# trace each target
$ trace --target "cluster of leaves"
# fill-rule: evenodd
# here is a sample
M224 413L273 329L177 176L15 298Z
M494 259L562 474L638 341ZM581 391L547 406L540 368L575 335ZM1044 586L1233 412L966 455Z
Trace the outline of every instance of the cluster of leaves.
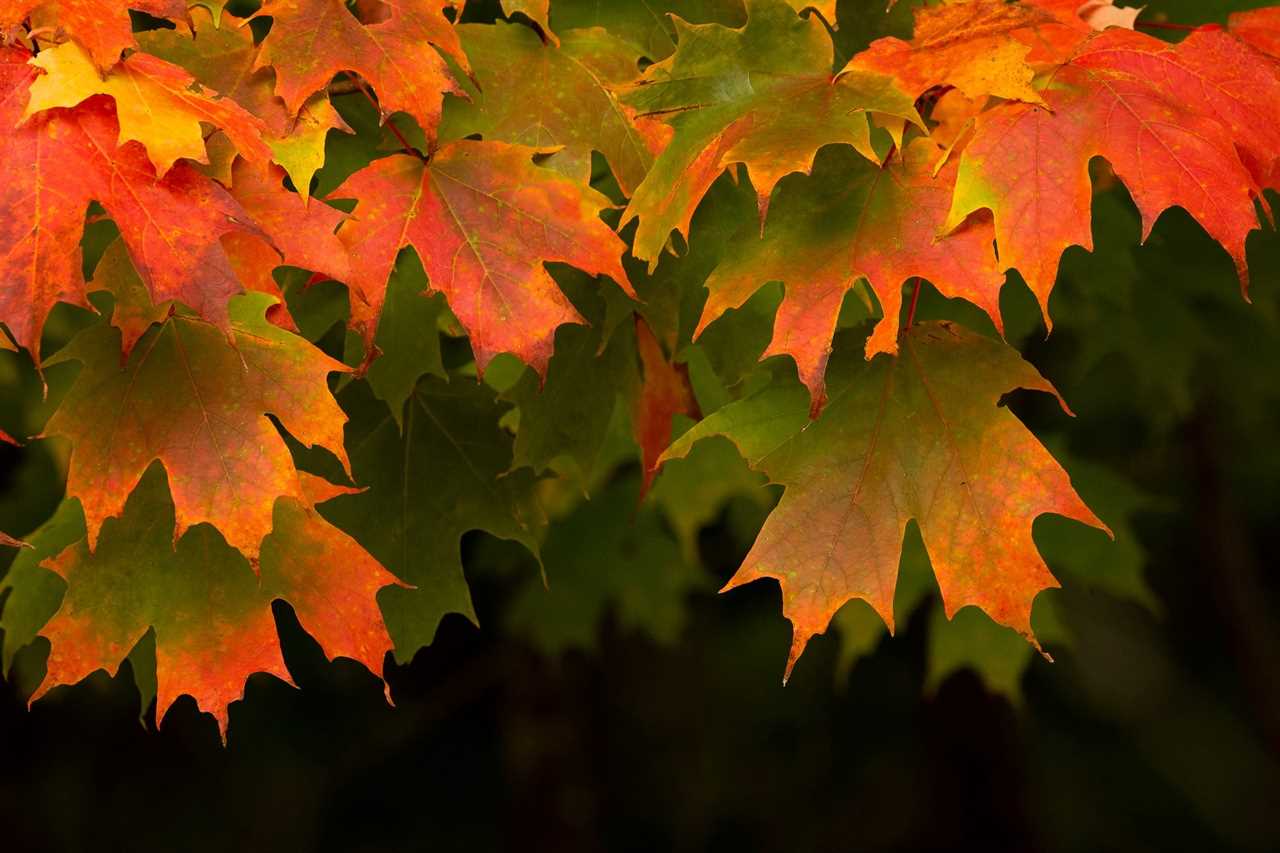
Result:
M1091 246L1092 178L1126 187L1141 214L1144 239L1163 210L1181 206L1227 251L1247 288L1246 237L1270 212L1262 192L1280 184L1280 9L1243 14L1170 43L1132 29L1139 13L1101 0L958 0L917 6L911 40L886 35L838 65L836 2L505 0L498 20L475 24L461 0L99 0L2 0L0 66L0 323L0 348L25 351L49 398L15 415L1 439L62 441L67 497L9 569L4 662L39 631L50 643L43 691L117 664L151 637L159 716L184 692L221 720L253 671L286 678L269 603L282 597L326 651L379 669L389 648L404 660L431 640L444 613L473 614L459 553L462 534L481 529L540 554L552 592L516 610L556 647L590 637L578 614L619 596L622 617L669 633L679 628L666 594L698 586L696 532L731 494L769 506L766 480L783 490L732 584L776 577L795 633L789 666L847 602L858 599L891 629L900 564L927 553L949 618L970 605L1033 642L1032 600L1056 583L1032 539L1032 522L1049 512L1104 529L1055 459L1000 401L1013 389L1058 392L1002 338L1001 287L1015 269L1046 311L1064 249ZM914 321L925 280L943 296L971 302L970 323ZM557 606L556 575L582 577L587 607ZM636 455L642 471L634 486L605 485L613 468ZM78 306L75 335L55 332L56 305Z

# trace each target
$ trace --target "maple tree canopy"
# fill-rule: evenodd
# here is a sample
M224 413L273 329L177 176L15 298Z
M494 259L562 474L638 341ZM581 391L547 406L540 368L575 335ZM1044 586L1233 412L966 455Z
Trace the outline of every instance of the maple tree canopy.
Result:
M1032 523L1048 512L1107 529L1073 490L1070 473L1002 403L1014 389L1058 393L1002 336L1001 290L1010 278L1027 283L1051 326L1054 284L1067 247L1091 248L1094 186L1120 183L1138 208L1144 240L1163 211L1181 207L1227 252L1248 295L1247 237L1273 216L1265 190L1280 190L1280 8L1257 10L1165 41L1141 30L1140 10L1104 0L953 0L915 5L911 37L880 37L849 57L836 47L837 3L796 0L503 0L497 22L469 23L462 0L100 0L0 0L0 347L2 359L27 359L48 383L47 419L3 442L59 441L66 482L63 509L30 539L9 578L4 659L39 631L51 645L42 693L118 663L154 631L158 715L184 693L222 722L253 671L287 679L269 603L284 598L328 654L353 657L378 674L389 650L403 661L432 639L445 613L475 616L460 557L462 535L481 529L582 572L592 560L547 531L626 458L640 464L640 500L668 511L682 561L717 499L768 480L782 495L730 586L776 577L794 637L788 669L848 600L865 600L891 629L904 537L916 522L949 616L970 605L1037 645L1031 617L1037 594L1058 584L1032 541ZM916 321L924 283L991 322ZM834 341L859 329L867 336L842 360ZM676 573L650 582L684 590L697 582ZM623 619L658 610L636 596ZM74 311L76 335L49 318ZM665 527L640 518L638 540Z

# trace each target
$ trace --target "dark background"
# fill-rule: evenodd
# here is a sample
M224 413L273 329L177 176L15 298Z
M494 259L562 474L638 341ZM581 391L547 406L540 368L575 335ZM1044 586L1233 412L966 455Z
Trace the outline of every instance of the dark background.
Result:
M127 663L115 677L100 672L29 707L21 678L0 682L0 849L494 850L1020 850L1280 850L1280 591L1274 559L1280 542L1280 236L1264 231L1249 240L1253 305L1241 299L1229 258L1180 210L1166 214L1140 249L1136 215L1122 190L1110 190L1095 215L1095 254L1069 249L1052 306L1055 328L1047 339L1020 281L1006 287L1011 341L1058 385L1078 416L1067 420L1036 395L1014 395L1011 407L1042 439L1084 464L1100 466L1145 497L1119 547L1138 547L1151 607L1068 582L1053 597L1075 640L1029 662L1014 693L993 691L976 671L963 667L928 687L931 598L842 675L838 631L814 638L785 688L780 680L790 638L774 582L687 596L684 628L668 643L620 626L606 611L591 648L550 655L511 626L510 609L538 578L527 552L477 532L462 546L481 626L448 616L434 643L403 667L387 661L392 708L375 676L347 659L328 662L281 602L275 608L295 688L262 674L249 679L244 700L232 706L228 743L186 697L159 724L142 707ZM0 527L23 535L52 511L54 453L38 440L21 449L0 445ZM698 536L708 591L730 578L752 540L731 503ZM1220 17L1212 4L1164 4L1184 22ZM947 310L929 291L921 315Z

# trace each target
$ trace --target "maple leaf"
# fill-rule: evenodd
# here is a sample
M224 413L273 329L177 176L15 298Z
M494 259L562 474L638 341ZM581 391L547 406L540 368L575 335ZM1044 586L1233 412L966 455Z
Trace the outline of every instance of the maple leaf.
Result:
M765 356L788 354L795 358L801 379L810 390L815 415L825 398L823 377L843 297L859 278L867 278L883 308L883 315L867 344L867 356L896 350L902 284L916 275L932 282L946 295L964 297L985 310L1000 328L999 292L1004 280L992 248L993 230L989 220L975 219L942 239L936 239L949 213L957 168L952 162L933 174L939 151L928 139L917 138L896 158L882 168L849 152L820 159L812 176L784 184L762 237L751 229L734 239L733 248L705 282L710 293L694 336L729 309L739 307L768 281L782 281L786 291Z
M455 60L465 72L470 68L452 25L444 15L444 9L456 5L452 0L386 0L381 5L386 12L386 18L366 26L347 10L344 0L266 0L258 16L271 16L273 23L255 63L256 68L274 67L276 75L275 92L280 96L291 114L297 114L309 97L327 86L336 73L353 70L370 83L377 93L383 121L393 112L403 111L413 115L429 139L434 139L445 92L461 94L440 52Z
M672 57L648 68L643 80L623 99L644 115L668 115L676 133L636 191L623 216L622 225L639 218L632 254L649 262L652 271L672 229L686 235L694 210L717 176L728 166L744 162L756 188L762 223L774 185L787 173L809 171L818 148L831 143L848 143L871 160L880 161L871 142L867 113L873 111L919 122L910 97L898 90L888 76L852 70L832 76L833 48L825 27L813 17L801 18L784 0L747 0L748 20L741 30L717 24L690 25L676 18L680 44Z
M49 110L16 127L25 107L25 89L37 71L25 64L29 54L19 49L1 49L0 60L0 164L10 177L0 188L0 208L8 213L0 233L0 316L20 343L38 359L37 344L46 317L57 300L86 305L79 244L89 201L99 201L118 226L136 267L156 303L177 299L221 326L227 325L226 300L241 289L218 238L236 231L260 234L240 205L221 187L185 163L178 163L160 180L138 142L117 147L118 127L110 102L98 96L71 110Z
M689 23L717 23L733 27L741 26L746 20L744 0L611 0L607 4L596 0L555 0L551 9L551 18L557 32L562 34L569 29L599 27L634 46L640 53L655 61L663 60L675 52L677 32L671 16L676 15Z
M1035 73L1028 60L1034 46L1011 36L1020 31L1037 31L1058 22L1052 14L1029 5L993 0L960 0L956 2L916 8L913 38L910 42L891 37L879 39L851 60L849 67L891 75L913 99L935 86L952 85L971 98L989 96L1040 103L1042 98L1031 85ZM1084 37L1073 29L1066 44L1055 49L1064 52Z
M187 21L187 5L185 0L0 0L0 32L10 33L19 28L24 20L30 18L33 29L47 28L66 35L85 46L98 69L105 71L118 61L123 50L137 46L133 35L129 9L137 9L156 17L176 21Z
M697 439L726 434L752 464L786 489L729 588L770 576L782 583L784 612L795 625L788 672L812 635L824 630L837 610L851 598L865 599L892 630L895 581L906 524L915 519L929 550L948 618L969 604L979 606L996 622L1014 628L1033 642L1030 620L1032 601L1040 591L1057 585L1031 540L1032 522L1043 513L1054 513L1104 527L1073 491L1066 473L1012 414L996 405L1002 396L1017 387L1055 393L1051 385L1009 347L948 324L921 324L902 334L900 355L854 364L855 375L831 400L822 416L805 429L805 393L794 386L776 385L717 411L679 438L663 458L682 457Z
M619 102L611 87L633 82L639 74L635 49L602 29L570 30L557 46L544 44L531 29L522 25L498 23L493 25L465 25L458 27L464 48L473 63L480 88L469 101L452 100L447 106L442 136L458 138L479 132L486 139L541 147L564 146L556 157L570 157L589 176L591 151L600 151L608 161L624 194L630 194L643 178L669 137L670 127L653 119L637 119L632 109Z
M401 424L361 383L354 383L342 394L342 404L351 416L348 433L355 482L366 488L358 493L338 496L319 507L323 516L358 541L398 577L416 587L388 589L379 597L399 660L404 661L433 640L440 618L452 611L476 619L462 568L460 542L463 533L477 528L519 542L536 554L539 532L545 521L534 497L535 478L528 469L505 474L511 463L511 436L497 425L502 412L489 388L465 379L449 383L433 376L423 379L408 399Z
M947 228L960 224L972 211L986 208L993 212L1001 265L1018 270L1046 309L1062 251L1071 244L1091 249L1089 161L1096 155L1106 158L1142 213L1144 240L1162 211L1176 205L1186 209L1232 256L1244 287L1248 280L1244 238L1259 225L1254 206L1256 182L1237 154L1238 145L1258 163L1272 164L1280 154L1279 115L1273 93L1280 92L1277 69L1231 37L1220 33L1197 33L1180 45L1171 45L1136 32L1112 28L1088 40L1068 63L1055 70L1044 94L1048 109L1026 104L1001 104L981 114L963 154Z
M515 404L521 417L513 448L512 469L528 468L539 474L552 470L586 495L599 485L617 464L619 455L635 458L633 448L627 443L629 403L636 398L639 381L635 332L625 323L606 339L605 323L597 322L590 327L564 326L555 333L555 350L544 375L526 369L512 386L503 390L502 399Z
M374 597L379 589L397 581L349 538L322 520L307 504L284 497L275 506L274 527L263 548L259 575L208 526L200 525L175 538L175 516L162 473L153 466L130 497L121 516L107 521L95 551L83 539L44 564L67 583L60 610L40 632L51 641L47 676L31 701L58 685L73 683L97 669L114 668L150 628L156 631L157 720L181 693L193 696L201 708L215 716L225 737L228 704L241 696L247 676L264 671L290 682L278 644L270 603L276 596L291 602L301 622L328 653L353 657L377 673L390 643Z
M30 97L23 120L49 109L73 107L96 95L104 95L114 100L119 127L119 145L134 139L146 148L158 175L162 177L180 157L208 163L202 122L220 128L241 155L250 160L267 161L272 153L260 137L266 126L231 99L215 97L215 93L192 90L195 79L181 67L145 53L134 52L102 78L85 50L73 42L40 51L30 62L45 72L30 85Z
M105 518L119 514L130 491L153 461L161 461L169 475L177 519L176 536L202 521L212 523L229 543L254 561L263 538L270 530L272 507L279 496L302 498L301 486L286 445L267 416L271 413L303 444L327 446L346 463L341 430L346 419L327 387L329 373L349 370L307 342L270 324L263 316L274 300L262 294L249 294L231 302L232 340L209 323L177 313L140 344L121 367L119 332L102 324L83 331L50 362L79 361L84 366L46 428L46 434L67 436L73 443L66 492L83 503L91 549Z
M388 403L396 423L402 425L405 405L422 376L430 374L446 380L448 376L442 360L441 336L438 331L449 311L441 294L423 295L428 288L426 274L416 253L403 250L388 282L383 312L379 320L374 344L379 356L370 364L365 377L376 397Z
M352 132L323 92L304 101L296 118L274 93L274 72L269 68L257 68L261 46L255 45L249 26L230 25L216 27L207 11L193 9L191 34L178 30L157 29L138 34L139 43L145 51L185 69L204 87L219 92L238 103L265 125L264 141L271 150L272 159L284 167L303 199L308 200L312 176L324 163L326 138L329 130Z
M441 148L428 163L404 153L377 160L350 178L332 195L360 199L351 218L337 232L351 253L352 319L371 341L384 298L386 283L400 250L407 245L416 248L433 289L444 293L451 309L468 332L480 372L498 352L511 352L543 374L551 354L555 327L581 319L544 268L544 261L565 262L594 275L608 275L628 293L632 291L621 265L624 244L598 216L610 202L596 191L531 162L538 149L502 143L461 140Z

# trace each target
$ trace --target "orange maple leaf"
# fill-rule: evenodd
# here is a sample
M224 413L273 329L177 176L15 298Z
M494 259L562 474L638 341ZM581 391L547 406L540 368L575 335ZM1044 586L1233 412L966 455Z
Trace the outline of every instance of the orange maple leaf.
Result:
M75 682L97 669L113 669L150 628L155 630L157 715L159 721L178 696L189 693L202 709L214 715L225 738L229 703L241 697L247 676L263 671L291 683L280 649L270 604L276 596L287 600L327 654L354 658L377 674L391 643L375 597L379 589L399 582L353 540L323 520L306 499L282 498L275 504L273 529L264 544L258 575L207 526L174 537L174 509L158 470L151 470L130 498L122 517L108 520L94 552L83 539L44 564L68 584L60 609L41 632L51 642L46 676L31 701L54 687Z
M383 0L386 18L367 25L356 19L343 0L267 0L258 15L272 17L273 24L256 61L256 68L275 67L276 91L292 114L297 114L309 97L327 86L336 73L353 70L370 83L376 92L384 120L395 111L405 111L416 119L429 139L434 139L445 93L463 95L449 71L442 53L455 60L464 71L470 69L454 28L444 15L444 9L460 4L446 0Z
M1244 239L1260 225L1253 205L1259 194L1257 178L1240 158L1242 151L1260 174L1280 157L1280 67L1223 32L1199 32L1175 46L1136 32L1112 28L1093 37L1066 64L1054 70L1043 91L1048 109L1028 104L1004 103L978 116L974 135L963 152L947 228L958 226L971 212L985 208L994 213L999 258L1005 268L1017 268L1046 308L1062 252L1069 244L1091 249L1089 160L1096 155L1106 158L1141 210L1144 240L1162 211L1176 205L1185 209L1231 254L1244 287L1248 280Z
M85 512L89 548L94 548L102 521L121 512L127 496L153 461L160 461L168 472L176 513L176 537L200 522L211 522L229 543L253 560L271 525L272 508L277 498L305 496L287 446L268 417L270 412L304 445L324 445L347 464L342 438L346 417L329 391L328 374L349 370L301 338L272 326L263 316L274 300L256 292L233 301L232 338L201 319L176 313L144 339L122 366L118 331L103 325L88 328L50 362L79 361L84 367L45 429L47 435L63 435L73 442L67 481L67 495L79 498Z
M729 588L769 576L782 584L784 612L795 626L788 672L812 635L824 630L837 610L852 597L866 600L893 630L893 598L906 523L916 520L929 552L948 617L969 604L978 606L995 621L1013 628L1032 641L1031 605L1038 592L1058 585L1032 542L1032 522L1041 514L1054 513L1104 527L1075 493L1063 469L1012 414L996 404L1014 387L1057 393L1013 348L949 324L921 324L903 334L898 357L882 356L858 367L856 375L832 398L821 418L804 428L804 407L787 389L774 387L720 409L683 435L663 458L683 457L699 438L726 434L754 466L785 487L781 502L769 517Z
M815 415L825 400L824 374L842 300L859 278L866 278L878 296L884 314L867 344L867 355L896 351L902 284L914 275L930 280L946 295L964 297L986 310L999 326L999 292L1004 280L992 248L993 231L989 220L976 219L943 239L935 239L945 222L955 182L956 168L952 163L932 174L941 151L927 139L916 138L901 155L882 168L851 155L832 159L811 177L795 179L781 188L775 211L762 236L745 233L705 283L710 293L695 335L726 310L740 306L769 281L782 281L786 291L765 356L788 354L795 358L802 381L810 390Z
M118 61L123 50L137 46L132 30L129 9L137 9L156 17L176 21L188 21L186 0L0 0L0 33L12 33L19 29L25 20L30 20L32 30L50 30L54 36L69 36L88 50L98 68L105 71Z
M178 162L162 179L157 177L144 149L136 141L117 147L118 126L111 101L98 95L72 110L50 109L17 126L25 107L27 87L38 72L27 64L28 52L14 48L0 49L0 164L8 177L0 188L0 208L7 213L0 230L0 319L37 360L39 335L49 311L58 300L86 305L79 243L89 202L99 201L118 226L134 264L157 304L173 299L184 303L218 325L227 327L227 298L243 290L218 239L232 232L262 233L227 191L186 163Z
M428 164L412 155L400 154L378 160L354 175L332 195L360 199L351 217L338 232L351 253L352 317L371 345L384 298L387 281L401 248L412 245L420 256L432 289L444 292L452 310L467 330L480 372L500 352L511 352L543 374L552 353L554 329L564 323L584 322L543 266L550 260L573 265L591 274L609 276L629 294L634 295L620 261L626 245L598 216L611 203L599 192L531 162L540 149L502 143L461 140L441 148Z

